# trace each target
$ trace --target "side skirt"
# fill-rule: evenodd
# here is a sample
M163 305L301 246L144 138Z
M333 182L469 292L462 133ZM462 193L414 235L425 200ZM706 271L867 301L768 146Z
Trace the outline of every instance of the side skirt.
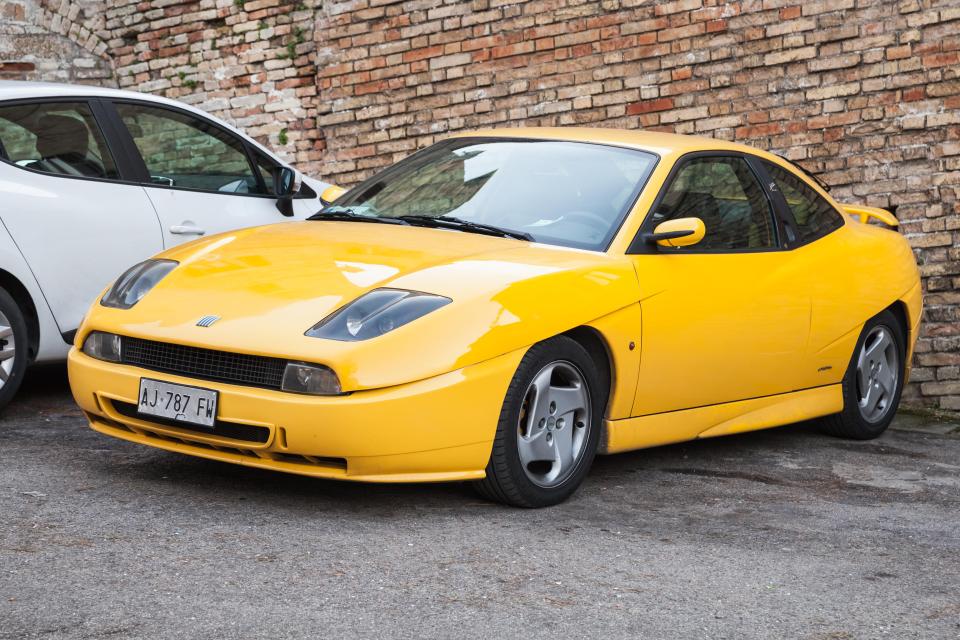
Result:
M703 438L733 434L779 426L836 413L843 409L841 384L836 384L804 390L721 404L623 419L605 421L605 436L600 446L600 453L609 454Z

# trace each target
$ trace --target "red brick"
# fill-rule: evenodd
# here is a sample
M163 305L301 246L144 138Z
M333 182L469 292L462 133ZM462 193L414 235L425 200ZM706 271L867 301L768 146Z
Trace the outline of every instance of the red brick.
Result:
M435 46L420 48L407 51L402 54L402 58L404 62L408 62L422 60L441 55L445 52L443 46L437 45Z
M706 31L709 33L714 33L727 30L728 26L728 23L726 19L718 19L714 20L711 20L706 23Z
M927 68L946 66L955 66L960 60L960 53L954 52L950 52L948 53L941 53L924 56L922 59L923 66Z
M739 127L735 131L737 139L750 138L758 138L781 133L783 130L783 123L779 122L767 124Z
M627 105L626 111L627 115L635 115L671 109L674 105L673 99L669 98L661 98L663 99L652 100L632 103Z
M17 73L35 71L35 64L31 62L0 62L0 73Z
M779 16L781 21L791 20L795 18L799 18L801 15L801 6L790 6L781 8Z
M926 91L925 87L916 87L905 90L903 93L903 101L910 102L922 100L926 98Z

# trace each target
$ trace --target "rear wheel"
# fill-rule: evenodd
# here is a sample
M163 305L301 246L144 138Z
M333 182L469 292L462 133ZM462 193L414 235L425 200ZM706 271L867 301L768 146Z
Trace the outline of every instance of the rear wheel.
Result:
M857 344L842 383L844 406L843 412L822 419L823 431L836 436L863 440L877 437L885 431L893 419L900 401L905 371L905 346L904 331L895 315L889 311L884 311L866 323Z
M596 452L605 407L607 392L595 364L589 354L579 343L565 336L559 336L531 347L519 365L506 394L485 479L476 483L477 490L488 499L519 507L543 507L563 502L578 488L589 470Z

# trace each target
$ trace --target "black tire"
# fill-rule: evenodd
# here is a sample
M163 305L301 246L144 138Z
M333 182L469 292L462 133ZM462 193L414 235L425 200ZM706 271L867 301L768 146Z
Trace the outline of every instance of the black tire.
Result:
M5 369L2 373L6 374L7 380L0 380L3 384L0 388L0 410L4 409L15 395L21 385L25 372L29 355L29 337L26 321L19 306L10 294L4 289L0 288L0 311L6 318L13 333L14 355L11 369L8 374ZM0 351L6 350L9 343L9 338L0 338ZM0 367L4 363L0 361Z
M895 415L900 401L905 375L905 329L893 313L887 310L867 321L859 337L842 381L842 389L844 408L841 412L821 419L819 425L822 431L832 436L858 440L868 440L880 436L888 427ZM880 419L871 423L863 416L859 407L860 397L857 380L857 366L860 353L866 339L877 327L884 327L890 332L897 351L899 364L895 389L889 407Z
M508 388L501 411L490 459L486 468L486 478L473 483L478 492L487 499L516 507L535 508L555 505L569 498L582 483L590 468L595 457L609 390L594 361L584 347L570 337L558 336L532 346L521 361ZM518 432L521 412L527 391L535 376L545 367L555 362L571 363L578 369L587 388L587 394L590 400L590 418L589 431L583 438L582 453L573 466L573 470L560 484L549 487L539 486L530 479L522 466L518 449Z

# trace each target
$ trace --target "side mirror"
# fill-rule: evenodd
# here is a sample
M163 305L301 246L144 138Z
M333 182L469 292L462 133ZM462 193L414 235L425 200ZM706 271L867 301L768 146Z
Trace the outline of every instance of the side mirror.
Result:
M654 243L660 246L674 248L695 245L703 239L706 230L703 221L699 218L691 217L668 220L657 225L653 232L645 235L644 239L649 243Z
M302 184L302 176L296 171L288 167L281 167L274 173L274 190L278 199L276 205L281 214L288 217L293 216L293 210L292 199L295 194L299 192Z

